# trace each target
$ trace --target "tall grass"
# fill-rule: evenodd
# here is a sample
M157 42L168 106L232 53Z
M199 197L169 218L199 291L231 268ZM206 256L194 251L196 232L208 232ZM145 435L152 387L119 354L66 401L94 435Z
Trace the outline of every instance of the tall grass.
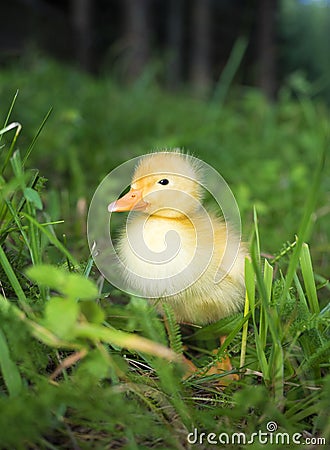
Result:
M298 102L282 98L278 105L269 106L255 93L246 94L242 100L232 99L227 111L216 112L216 105L183 98L176 103L153 87L150 92L131 89L126 95L108 81L97 83L69 71L72 77L64 82L84 87L75 110L70 110L63 96L53 110L54 123L48 116L49 106L38 97L32 116L41 115L39 122L22 121L23 131L15 119L28 116L13 101L0 134L1 203L0 208L0 411L0 448L28 449L117 448L188 448L187 435L196 429L205 435L195 448L211 448L205 437L209 433L222 434L265 432L268 422L276 422L279 433L301 433L301 444L295 448L312 448L306 438L330 440L329 415L330 407L329 346L329 286L322 274L327 260L322 251L328 244L324 224L314 220L323 214L327 182L323 162L306 151L306 161L300 161L293 149L297 143L299 152L316 147L326 149L325 111L303 98ZM202 147L209 162L226 168L251 231L250 247L251 258L246 261L246 302L244 312L202 328L176 325L169 308L165 308L167 326L145 300L127 297L105 283L94 283L97 275L91 261L81 249L83 244L73 235L81 232L68 212L81 195L88 196L88 186L101 178L104 162L119 163L118 148L135 147L141 152L166 137L171 144ZM54 166L61 176L61 194L53 192L58 180L48 187L38 171L28 169L41 151L55 151ZM219 388L224 374L208 375L207 369L226 354L230 354L234 370L240 377L224 388ZM148 95L149 103L157 99L163 106L159 119L151 118L152 108L141 109L142 118L127 113ZM178 356L183 351L201 370L186 379ZM111 114L104 109L104 94L117 101L118 111ZM57 83L64 83L59 67L52 65L51 76L45 63L44 71ZM312 255L308 244L314 223L314 244L322 247ZM218 154L219 142L226 149L240 147L236 153ZM97 110L94 123L86 106L87 98ZM218 344L219 335L226 335L227 339L215 355L213 350ZM218 443L218 448L249 448L243 445ZM308 171L314 172L314 182L304 182ZM154 126L160 127L157 134L145 137ZM60 206L69 185L70 199ZM206 116L201 126L195 127L201 113ZM40 86L41 70L38 66L35 74ZM39 163L46 172L48 157ZM219 114L215 123L207 123L212 111L212 118ZM174 126L174 119L182 122L182 130ZM255 440L252 448L266 448ZM255 117L246 116L253 105ZM279 448L293 448L284 442ZM265 115L262 128L257 122ZM28 100L23 88L23 104ZM99 145L100 157L93 147ZM62 213L67 221L59 223ZM303 136L294 136L297 128ZM65 157L69 167L63 170ZM268 240L277 235L275 243ZM127 150L122 157L132 154Z
M107 76L97 80L45 59L31 58L29 62L0 72L0 96L2 105L9 105L16 90L20 88L19 101L13 109L15 120L24 125L24 132L20 139L20 145L27 149L37 134L39 126L52 106L52 113L29 158L30 167L37 167L48 180L47 196L53 197L47 210L53 220L65 219L74 223L64 231L77 237L83 228L75 213L78 199L85 198L89 202L98 184L109 171L126 160L154 149L168 147L183 147L215 167L228 182L236 197L241 211L243 224L251 224L252 206L256 205L259 217L259 228L264 240L264 251L271 254L281 251L287 240L292 242L297 231L297 218L303 215L305 198L315 166L329 133L329 113L323 104L310 102L303 92L293 92L289 86L282 86L277 104L269 105L258 91L247 88L228 91L228 85L244 47L244 42L238 41L233 58L234 67L229 66L228 80L219 82L218 88L224 90L225 105L216 95L209 101L203 101L180 92L172 95L159 89L151 76L142 83L124 87ZM318 220L312 239L318 242L310 247L314 258L321 263L323 276L327 273L330 265L325 253L329 226L328 202L329 178L323 177L319 198L319 205L315 211ZM80 252L86 247L81 241ZM245 227L247 237L250 229ZM4 121L6 113L2 108Z

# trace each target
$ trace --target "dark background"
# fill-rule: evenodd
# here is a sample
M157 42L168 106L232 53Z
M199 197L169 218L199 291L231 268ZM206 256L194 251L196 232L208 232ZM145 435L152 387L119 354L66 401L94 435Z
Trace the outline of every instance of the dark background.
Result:
M288 82L292 73L299 71L312 95L321 95L330 101L329 79L330 67L329 47L330 37L330 5L328 1L268 0L75 0L69 1L23 0L2 3L1 10L2 19L0 30L0 61L3 66L30 52L38 50L66 62L72 63L93 74L114 74L122 81L133 81L148 68L156 73L160 83L173 90L187 85L200 94L207 93L219 79L231 55L237 56L235 62L240 67L235 73L235 82L245 85L260 87L269 98L274 99L281 85Z

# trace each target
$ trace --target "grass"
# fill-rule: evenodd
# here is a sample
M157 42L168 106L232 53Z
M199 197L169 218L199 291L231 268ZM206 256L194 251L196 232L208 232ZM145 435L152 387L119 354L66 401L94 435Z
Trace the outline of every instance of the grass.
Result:
M308 438L330 440L329 313L329 285L325 277L329 266L328 178L322 153L327 151L327 109L302 96L295 100L283 89L279 102L271 107L256 91L235 93L218 109L216 101L210 103L179 94L175 98L160 91L147 77L125 92L111 80L96 81L45 60L29 68L29 87L25 86L22 71L10 70L2 72L1 96L6 96L10 83L22 85L21 93L4 116L4 125L0 135L1 202L0 207L0 411L0 448L31 449L188 448L187 435L198 429L198 449L217 447L207 442L207 433L225 436L241 432L248 438L255 432L265 432L267 424L275 421L280 433L301 433L301 444L241 444L218 441L218 448L312 448L313 443L302 444ZM246 302L244 312L202 328L176 325L170 308L165 308L167 331L164 322L144 300L127 297L99 279L88 254L84 231L84 212L71 213L80 198L88 200L105 173L124 159L153 148L165 144L200 149L199 156L221 170L235 193L241 210L246 235L250 234L251 260L246 261ZM221 375L206 375L207 369L226 352L230 354L235 372L240 374L240 379L221 390L215 386ZM183 350L200 368L200 375L183 380L183 369L176 359ZM212 353L220 333L228 336L217 354ZM45 87L51 85L58 90L58 96L46 97ZM65 95L69 87L77 94L71 106ZM50 106L55 106L48 119Z
M65 233L70 240L78 239L79 255L87 256L84 234L84 213L77 206L81 198L88 205L97 186L108 172L128 159L158 148L181 146L216 168L229 184L239 204L246 240L249 236L253 205L257 206L260 232L264 242L263 252L275 255L286 247L287 240L292 243L297 232L297 217L302 217L306 193L321 151L325 148L328 130L328 111L322 103L315 103L298 92L299 100L294 100L289 87L283 86L277 104L269 105L258 91L251 89L232 90L224 106L216 97L210 101L203 101L181 92L171 95L159 89L148 72L143 79L131 86L122 86L109 77L96 80L47 60L32 58L28 64L0 71L0 96L3 112L3 121L16 90L20 88L19 100L13 108L14 120L24 125L24 131L20 136L20 147L28 149L38 133L39 126L52 108L51 114L28 159L30 167L37 167L47 180L47 211L51 221L66 219ZM330 265L326 252L329 224L328 206L329 179L323 176L318 207L314 212L317 219L311 243L312 255L323 275L327 274ZM50 93L50 85L54 94Z

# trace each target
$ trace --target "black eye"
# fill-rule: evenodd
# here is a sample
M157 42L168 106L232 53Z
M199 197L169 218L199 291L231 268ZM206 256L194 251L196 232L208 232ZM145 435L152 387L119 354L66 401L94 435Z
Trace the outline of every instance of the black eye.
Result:
M162 179L158 181L159 184L164 185L168 185L169 184L169 180L167 179Z

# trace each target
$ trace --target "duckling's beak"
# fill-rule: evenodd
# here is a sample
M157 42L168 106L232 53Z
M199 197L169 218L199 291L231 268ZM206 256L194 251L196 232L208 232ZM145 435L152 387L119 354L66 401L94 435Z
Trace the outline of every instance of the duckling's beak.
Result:
M113 202L108 205L108 212L122 212L134 210L145 210L148 205L142 198L142 191L137 189L133 189L131 188L129 192L119 199Z

